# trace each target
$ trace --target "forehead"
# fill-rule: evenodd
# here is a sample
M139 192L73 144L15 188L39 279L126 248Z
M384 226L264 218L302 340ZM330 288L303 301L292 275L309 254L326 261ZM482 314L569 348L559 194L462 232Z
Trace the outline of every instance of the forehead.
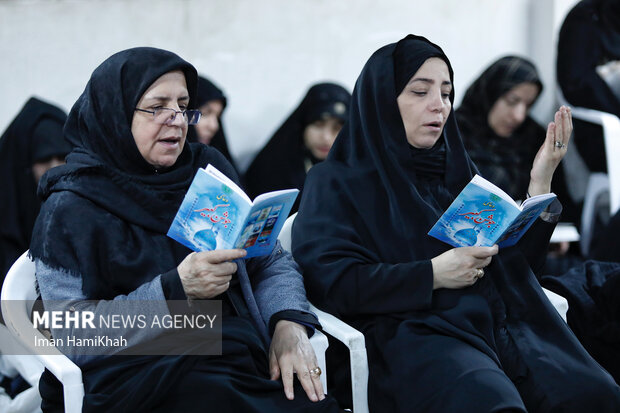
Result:
M537 84L530 82L526 82L516 85L507 92L516 95L523 98L534 98L538 95L539 91L539 87Z
M421 78L428 79L441 82L441 83L450 82L450 76L448 67L446 63L441 59L437 57L433 57L428 59L422 64L418 70L412 77L409 82L411 82Z
M166 73L153 82L145 92L142 97L142 99L157 99L166 97L175 98L188 96L187 85L184 73L179 70L177 71L173 71Z

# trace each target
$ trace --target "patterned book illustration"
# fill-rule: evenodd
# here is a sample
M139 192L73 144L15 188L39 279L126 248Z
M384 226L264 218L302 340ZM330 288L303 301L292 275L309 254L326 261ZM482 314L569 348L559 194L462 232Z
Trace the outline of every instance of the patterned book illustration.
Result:
M477 174L461 192L432 228L428 234L455 247L474 246L490 246L497 244L501 247L513 246L522 236L540 214L556 197L554 193L544 194L529 198L520 205L498 187Z
M231 180L210 164L205 168L199 169L175 217L167 235L194 251L208 251L218 249L245 248L248 253L245 258L269 254L272 250L282 227L299 192L297 189L275 191L260 195L253 201Z

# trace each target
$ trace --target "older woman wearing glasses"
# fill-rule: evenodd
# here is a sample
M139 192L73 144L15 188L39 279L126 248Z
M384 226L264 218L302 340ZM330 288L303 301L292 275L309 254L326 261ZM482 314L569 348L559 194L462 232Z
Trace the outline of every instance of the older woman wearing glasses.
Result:
M105 346L87 354L65 342L63 347L82 369L85 389L84 411L203 411L207 406L216 411L244 412L287 411L338 411L335 401L323 395L316 358L306 335L318 322L309 311L301 276L290 256L277 245L271 255L244 260L245 250L223 250L193 253L165 235L197 169L210 163L237 182L233 168L219 152L205 145L185 143L188 125L196 123L201 115L190 106L194 103L197 74L194 67L173 53L153 48L135 48L116 53L98 67L72 109L65 128L66 137L75 147L63 165L44 176L39 187L44 202L36 224L30 250L36 264L36 275L45 310L88 311L96 319L119 311L127 302L135 302L142 317L176 316L170 300L182 302L190 313L197 303L221 302L221 355L194 355L210 344L200 334L175 332L162 341L158 332L138 323L138 328L122 328L127 346ZM62 391L52 375L44 374L40 385L44 411L60 411ZM69 333L87 339L102 334L95 324L95 329L73 328ZM68 331L51 328L56 340ZM164 346L153 353L152 343Z

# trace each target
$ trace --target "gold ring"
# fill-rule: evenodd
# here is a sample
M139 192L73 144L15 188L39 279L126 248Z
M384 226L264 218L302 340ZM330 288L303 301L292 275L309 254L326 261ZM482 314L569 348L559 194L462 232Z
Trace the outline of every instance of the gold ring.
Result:
M309 372L311 375L320 376L322 373L322 371L320 367L318 366L309 370Z
M483 277L484 275L484 270L480 268L478 268L477 270L476 268L476 273L475 278L478 279Z

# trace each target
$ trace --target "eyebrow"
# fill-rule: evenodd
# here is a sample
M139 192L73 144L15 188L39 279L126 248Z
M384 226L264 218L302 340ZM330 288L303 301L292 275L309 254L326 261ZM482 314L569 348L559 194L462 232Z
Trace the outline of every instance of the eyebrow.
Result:
M172 100L174 99L168 96L153 96L151 97L146 97L144 98L150 100L165 101ZM189 96L186 95L179 98L176 100L189 100Z
M428 78L415 78L410 80L409 84L420 81L421 82L433 84L436 82L432 79ZM446 85L450 86L453 84L449 81L443 81L441 86Z

